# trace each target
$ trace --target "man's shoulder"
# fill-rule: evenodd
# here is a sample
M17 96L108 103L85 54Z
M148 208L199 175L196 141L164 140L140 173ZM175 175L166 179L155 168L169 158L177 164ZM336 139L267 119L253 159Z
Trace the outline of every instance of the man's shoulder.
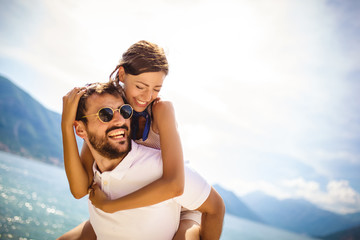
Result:
M136 157L138 158L147 157L152 158L150 157L157 158L155 159L161 158L161 150L145 146L137 143L133 141L132 142L132 152L136 153Z
M139 144L132 140L132 150L139 151L137 152L152 153L158 153L162 150L153 148L140 144Z

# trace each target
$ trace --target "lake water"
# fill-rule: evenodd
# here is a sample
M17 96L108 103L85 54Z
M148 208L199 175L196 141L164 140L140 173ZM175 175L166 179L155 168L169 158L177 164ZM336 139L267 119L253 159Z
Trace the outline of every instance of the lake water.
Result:
M40 240L55 239L67 231L71 229L88 218L87 202L86 198L79 200L74 199L71 194L69 189L64 170L60 168L0 151L0 239L15 239L24 240L33 239ZM221 240L235 240L239 239L250 240L309 240L314 239L274 228L261 224L234 217L230 215L226 215Z

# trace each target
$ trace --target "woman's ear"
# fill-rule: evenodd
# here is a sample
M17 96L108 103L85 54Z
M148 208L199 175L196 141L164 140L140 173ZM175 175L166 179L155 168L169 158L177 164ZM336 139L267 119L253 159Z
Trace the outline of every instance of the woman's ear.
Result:
M79 137L84 139L87 135L86 128L85 129L85 124L81 121L75 121L74 123L75 131L76 133Z
M119 80L120 82L124 83L125 75L126 74L123 66L120 66L118 70L118 74Z

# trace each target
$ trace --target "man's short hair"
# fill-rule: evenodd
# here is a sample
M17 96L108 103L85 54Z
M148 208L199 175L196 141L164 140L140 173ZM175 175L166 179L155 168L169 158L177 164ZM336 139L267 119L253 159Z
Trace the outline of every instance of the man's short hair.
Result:
M96 82L97 83L88 84L84 87L86 87L86 91L84 95L80 98L78 105L76 116L76 120L79 121L83 121L86 125L87 123L87 118L82 118L84 117L87 110L87 106L86 104L88 97L89 97L94 94L102 95L104 94L108 94L112 95L116 97L121 97L126 104L126 100L124 91L122 87L123 86L117 85L117 86L112 82L108 82L104 83Z

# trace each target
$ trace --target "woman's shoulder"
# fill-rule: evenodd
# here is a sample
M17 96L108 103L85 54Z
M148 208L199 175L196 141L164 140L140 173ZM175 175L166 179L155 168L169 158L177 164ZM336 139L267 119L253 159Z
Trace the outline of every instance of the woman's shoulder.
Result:
M152 107L152 113L155 115L161 114L161 115L165 113L172 112L174 111L174 109L173 105L171 101L165 100L159 98L154 101Z
M160 100L155 102L154 103L152 107L152 114L154 122L153 127L153 131L157 133L159 132L159 126L167 126L172 125L175 121L175 113L174 108L172 103L173 102Z

